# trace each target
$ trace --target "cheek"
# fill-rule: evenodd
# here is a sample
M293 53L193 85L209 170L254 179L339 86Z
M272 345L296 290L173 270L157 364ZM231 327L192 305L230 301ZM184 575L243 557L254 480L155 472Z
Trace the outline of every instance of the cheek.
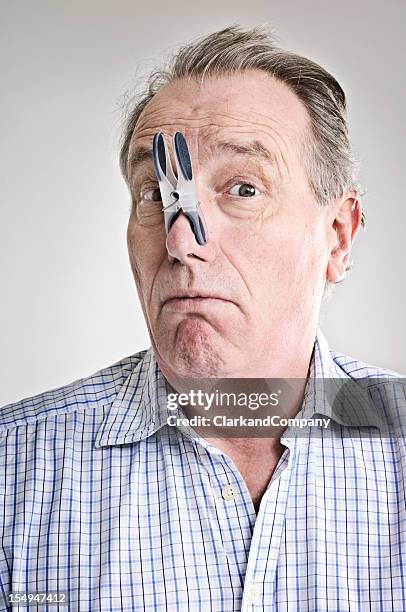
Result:
M130 219L127 230L127 245L132 272L138 288L143 293L148 292L149 287L159 266L159 253L160 249L156 247L153 237L146 233L145 229L141 228Z
M136 230L130 220L127 230L127 245L130 263L133 274L136 281L138 283L140 276L140 269L142 269L139 260L141 251L139 247L139 239Z
M294 294L303 296L312 288L316 286L323 270L323 247L321 239L318 235L317 227L311 220L307 222L296 219L276 219L270 219L259 227L241 229L233 235L229 235L226 248L229 253L238 252L238 260L234 262L254 296L262 296L261 300L266 300L266 295L274 303L275 298L279 295L291 303Z

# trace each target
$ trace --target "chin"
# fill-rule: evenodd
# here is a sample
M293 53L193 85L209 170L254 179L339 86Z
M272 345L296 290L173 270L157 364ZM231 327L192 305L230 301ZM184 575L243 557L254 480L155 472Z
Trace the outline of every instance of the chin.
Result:
M222 376L225 364L222 355L224 355L224 346L218 333L205 319L198 317L185 319L177 325L176 329L171 333L167 331L162 337L162 341L157 344L158 351L169 368L177 375L183 377L199 377L206 378Z

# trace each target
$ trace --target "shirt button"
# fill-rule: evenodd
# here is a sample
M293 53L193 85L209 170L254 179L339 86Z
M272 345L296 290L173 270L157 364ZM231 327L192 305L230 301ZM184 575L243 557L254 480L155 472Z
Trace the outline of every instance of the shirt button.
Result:
M235 487L231 485L225 485L222 489L222 497L227 501L229 501L235 498L237 494Z
M258 603L260 596L260 586L256 584L250 584L246 585L245 589L247 593L247 598L250 603Z

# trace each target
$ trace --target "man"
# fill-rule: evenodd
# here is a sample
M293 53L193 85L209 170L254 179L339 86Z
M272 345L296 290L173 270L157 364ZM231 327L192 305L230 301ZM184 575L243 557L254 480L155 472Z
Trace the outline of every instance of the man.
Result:
M404 407L404 388L395 374L331 351L317 324L325 288L344 279L353 243L363 221L359 192L355 183L345 116L345 95L335 79L314 62L276 49L265 29L229 27L181 48L166 71L153 74L148 88L127 117L120 160L133 202L127 231L130 261L153 346L75 383L1 409L3 473L1 586L6 610L10 592L66 594L70 610L272 610L385 611L406 609L405 480L406 466L404 436L383 435L380 426ZM188 379L213 380L302 380L282 408L289 417L325 416L326 425L302 434L290 426L279 430L279 435L237 436L189 427L187 419L170 424L169 391L174 398ZM174 164L173 135L183 133L191 159L200 213L207 228L207 241L200 243L182 207L169 228L164 226L163 204L152 156L153 137L164 135ZM349 401L341 413L336 402L320 401L311 383L328 379L362 388L365 400ZM353 423L366 399L369 422ZM190 402L176 414L191 416Z

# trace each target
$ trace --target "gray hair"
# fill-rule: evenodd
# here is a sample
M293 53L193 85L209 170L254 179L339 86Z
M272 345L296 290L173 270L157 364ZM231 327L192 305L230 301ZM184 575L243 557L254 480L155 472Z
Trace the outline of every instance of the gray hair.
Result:
M301 154L312 192L320 205L327 205L334 199L353 189L358 195L359 189L355 179L356 165L349 140L346 113L346 99L343 89L332 75L316 63L304 57L283 50L275 46L271 30L265 25L247 29L234 25L200 38L183 46L169 58L167 66L153 70L149 76L146 88L133 102L125 119L120 154L120 166L122 174L129 186L128 155L132 134L143 109L163 86L179 79L196 79L203 83L204 77L227 75L252 69L258 69L285 83L296 94L307 110L310 120L310 138L303 138ZM364 216L361 223L364 227Z

